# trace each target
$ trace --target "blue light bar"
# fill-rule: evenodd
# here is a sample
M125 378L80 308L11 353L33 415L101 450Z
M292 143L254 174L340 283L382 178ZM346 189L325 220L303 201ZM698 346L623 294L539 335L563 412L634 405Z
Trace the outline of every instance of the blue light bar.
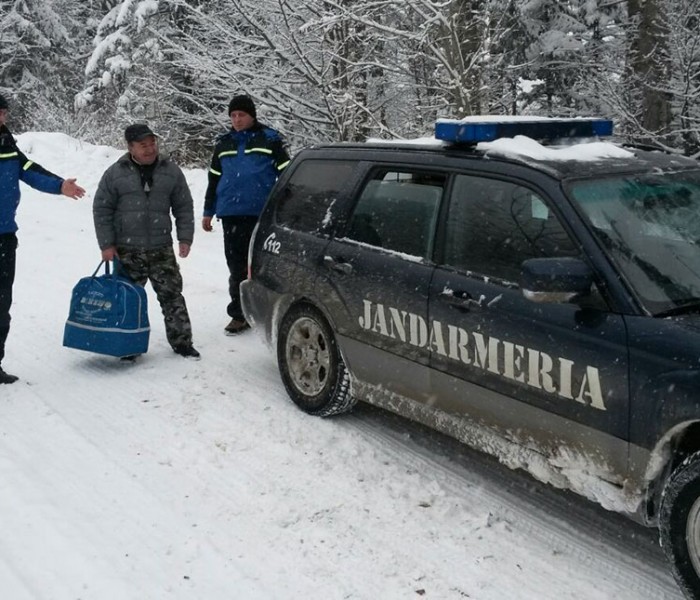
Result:
M435 125L435 138L451 142L475 144L479 142L491 141L500 138L520 135L540 140L548 140L583 137L610 136L613 131L613 121L604 119L531 119L533 120L476 121L438 120Z

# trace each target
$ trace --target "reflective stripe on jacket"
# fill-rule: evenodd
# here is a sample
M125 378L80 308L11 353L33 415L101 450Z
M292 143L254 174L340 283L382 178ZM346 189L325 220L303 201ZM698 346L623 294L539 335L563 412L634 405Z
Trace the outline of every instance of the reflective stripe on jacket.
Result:
M60 194L62 185L64 180L30 160L17 148L14 138L6 127L2 126L0 130L0 234L16 232L18 228L15 217L20 200L20 180L40 191L53 194Z
M215 148L209 173L209 183L205 197L204 216L258 216L279 174L290 161L282 138L276 130L257 123L249 129L238 132L232 130L220 137Z

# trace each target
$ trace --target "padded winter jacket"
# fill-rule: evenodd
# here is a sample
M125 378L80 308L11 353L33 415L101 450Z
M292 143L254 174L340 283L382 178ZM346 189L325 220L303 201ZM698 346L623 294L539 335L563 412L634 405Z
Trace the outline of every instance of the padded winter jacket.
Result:
M0 234L16 232L18 228L15 218L20 199L20 180L40 191L53 194L60 194L62 185L64 180L43 168L29 159L17 148L15 140L7 127L3 125L0 129Z
M183 172L176 164L166 158L158 157L153 170L152 184L147 192L144 188L138 167L127 153L104 172L93 201L93 215L97 238L100 249L116 246L132 249L147 250L173 244L171 212L175 219L177 241L192 244L194 228L193 200Z
M232 130L218 138L211 163L208 186L205 197L203 216L258 216L280 172L286 167L290 160L281 136L276 130L256 122L253 127L239 132Z

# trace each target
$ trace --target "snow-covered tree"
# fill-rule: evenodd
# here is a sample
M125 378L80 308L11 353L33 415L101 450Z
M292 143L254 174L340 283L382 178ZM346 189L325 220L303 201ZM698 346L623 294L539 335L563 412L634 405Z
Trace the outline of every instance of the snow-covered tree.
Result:
M75 107L84 131L95 139L113 142L120 138L117 131L125 122L137 119L146 120L151 119L160 99L146 96L140 86L134 84L136 74L158 68L160 56L158 44L148 24L151 19L159 16L160 0L123 0L117 3L106 1L102 6L108 11L97 27L93 50L84 69L86 82L82 90L75 96Z
M533 83L532 87L522 95L522 110L556 116L596 115L608 113L609 108L598 85L607 78L618 80L621 72L622 50L624 46L624 31L622 27L626 17L623 3L606 0L572 0L565 2L557 0L531 0L519 5L520 19L526 32L524 54L527 66L527 79Z
M436 117L459 117L475 113L612 116L628 138L691 154L699 153L700 86L698 60L698 0L205 0L0 0L0 91L15 101L13 116L19 127L61 129L101 143L121 144L123 127L134 120L147 120L163 137L167 149L186 162L205 163L215 136L230 124L225 109L232 95L243 92L255 98L261 119L284 132L293 150L315 142L365 139L369 137L414 137L428 134Z
M201 127L201 131L211 130L212 125L226 126L228 121L225 108L232 94L243 92L250 94L258 104L260 117L283 131L295 147L322 140L363 139L372 131L382 127L375 111L370 108L377 93L371 82L377 79L378 65L372 60L383 41L372 38L365 24L347 17L355 13L355 2L337 3L323 0L312 4L299 0L225 0L196 7L185 0L171 0L170 5L177 5L185 14L190 30L179 38L161 39L162 47L167 49L173 66L180 72L190 72L199 83L193 90L184 90L172 84L168 87L176 97L185 98L200 108Z
M686 154L700 159L700 0L683 0L669 3L664 12L663 18L668 35L667 44L669 75L670 112L671 116L669 143Z
M633 142L648 144L671 151L696 156L700 155L700 30L697 23L700 18L700 0L631 0L628 4L630 15L627 42L627 64L616 97L610 96L614 101L614 114L624 135Z
M3 0L0 5L0 91L13 100L12 115L13 126L19 129L30 128L51 128L65 125L71 113L69 101L76 45L70 34L75 25L68 0Z
M628 7L631 23L630 36L628 40L629 70L626 81L629 91L628 99L627 122L634 125L629 133L649 142L656 136L666 134L671 121L670 104L670 97L668 93L669 78L668 32L665 26L662 11L665 0L628 0Z

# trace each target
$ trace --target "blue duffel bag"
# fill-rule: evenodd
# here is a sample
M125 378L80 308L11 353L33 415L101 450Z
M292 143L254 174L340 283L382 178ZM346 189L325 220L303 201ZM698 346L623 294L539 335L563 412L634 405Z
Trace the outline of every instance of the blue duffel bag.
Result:
M110 263L105 261L100 263L92 276L82 278L73 288L69 314L64 331L63 346L95 353L121 357L145 353L148 348L150 329L147 306L146 290L129 279L118 274L118 264L115 259L112 272L110 275ZM104 274L96 276L102 264L106 265Z

